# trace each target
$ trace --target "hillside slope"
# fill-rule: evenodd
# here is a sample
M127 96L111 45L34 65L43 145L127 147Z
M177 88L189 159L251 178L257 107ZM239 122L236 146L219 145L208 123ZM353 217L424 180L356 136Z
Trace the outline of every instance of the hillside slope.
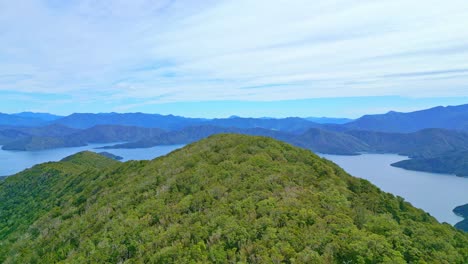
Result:
M464 263L468 258L468 235L446 224L440 224L428 214L412 206L401 198L381 191L367 181L350 176L332 162L322 159L308 151L269 138L224 134L210 137L152 161L134 161L120 164L95 154L81 153L59 162L40 165L0 182L0 199L5 202L0 203L0 262L9 263L219 263L418 263Z
M457 151L463 151L468 150L468 133L466 132L443 129L424 129L419 131L410 133L390 133L367 131L347 131L346 134L353 136L369 146L371 152L384 153L396 153L407 156L418 158L426 158L435 157L440 155Z
M111 125L99 125L83 130L73 129L59 125L51 125L45 127L16 129L19 131L25 131L26 135L15 133L15 130L0 130L0 144L3 140L4 145L1 149L8 150L13 150L26 151L52 149L56 148L85 146L90 143L104 143L128 141L135 141L147 138L152 138L165 132L157 128L148 128L127 126ZM9 138L6 136L12 134ZM6 135L2 137L5 133Z
M368 144L361 140L351 135L343 133L324 130L322 129L313 128L300 135L288 140L292 144L312 150L315 152L330 154L347 155L356 155L361 152L367 152L372 151Z

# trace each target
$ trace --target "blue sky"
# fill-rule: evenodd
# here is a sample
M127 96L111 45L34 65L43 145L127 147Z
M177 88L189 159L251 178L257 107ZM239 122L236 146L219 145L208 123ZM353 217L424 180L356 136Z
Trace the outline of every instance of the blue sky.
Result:
M93 0L20 0L16 1L0 1L0 95L3 99L0 112L37 111L64 114L75 112L142 112L212 117L235 115L248 116L331 116L356 117L366 113L382 113L390 110L409 111L439 105L452 105L468 103L468 15L468 2L464 0L436 1L432 0L328 1L293 0L204 0L153 0L115 1Z

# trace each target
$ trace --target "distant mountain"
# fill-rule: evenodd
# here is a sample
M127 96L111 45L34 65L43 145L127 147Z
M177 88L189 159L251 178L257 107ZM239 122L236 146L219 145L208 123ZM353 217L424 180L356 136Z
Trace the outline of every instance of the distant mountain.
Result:
M43 137L35 136L28 136L3 145L2 149L4 150L27 151L31 151L51 149L57 148L68 147L72 147L87 146L86 142L80 141L79 139L70 137L53 137L41 136Z
M80 131L79 129L70 128L59 124L53 124L44 126L36 127L15 127L14 129L28 134L32 136L36 136L40 137L44 136L51 137L62 137L70 135L76 133Z
M261 128L247 128L245 129L230 127L231 128L208 125L202 125L200 126L191 126L178 131L173 131L161 134L154 137L139 140L132 142L103 147L100 149L123 148L146 148L161 145L188 144L210 136L215 134L226 133L235 133L251 135L257 135L268 136L281 139L286 140L294 136L287 133Z
M0 130L0 145L8 144L9 143L16 140L30 136L29 134L24 132L13 129L4 129Z
M123 114L117 113L102 113L98 114L84 113L78 113L56 120L54 123L63 125L74 128L84 129L93 127L99 125L110 125L133 126L152 128L158 128L166 130L174 130L183 128L192 124L197 124L206 120L204 119L188 118L170 115L149 114L139 113L127 113Z
M228 128L206 125L204 126L197 126L189 127L179 131L174 131L162 134L153 138L145 139L139 141L104 147L100 149L125 148L146 148L161 145L184 144L188 144L215 134L226 133L235 133L248 135L267 136L290 143L297 146L313 150L312 151L330 154L355 155L360 152L369 151L369 147L365 144L357 139L347 134L329 131L313 128L300 135L268 129L260 128Z
M441 106L429 109L406 113L394 112L392 111L385 114L375 115L366 115L352 122L343 125L344 128L352 130L366 130L388 132L403 132L401 133L413 132L427 128L440 128L462 130L468 130L468 104L465 105L441 107Z
M468 204L464 204L466 205L459 206L453 209L453 212L458 215L464 218L465 219L461 221L454 226L456 227L467 232L468 232Z
M468 104L457 106L439 107L406 113L392 111L385 114L375 115L366 115L355 120L340 118L315 117L303 118L292 117L286 118L245 118L234 116L227 118L208 119L198 118L188 118L179 116L137 113L101 113L97 114L87 113L77 113L64 117L43 113L36 113L26 112L12 115L0 114L0 126L19 127L34 127L55 124L60 124L71 128L82 129L90 128L99 125L110 125L133 126L152 128L158 128L168 131L173 131L192 126L209 125L221 127L254 128L262 128L282 131L299 134L304 132L311 128L320 128L337 132L341 132L349 130L361 130L396 133L406 133L413 132L428 128L440 128L458 130L468 130Z
M75 138L65 138L68 136L80 130L70 128L60 125L47 125L49 126L35 127L22 127L0 128L0 144L3 145L3 149L8 150L35 150L62 147L68 147L81 146L85 143L79 143Z
M150 128L129 126L113 125L99 125L94 127L83 130L70 135L70 137L75 138L87 143L106 143L124 141L137 141L141 139L151 138L159 135L165 132L164 130L157 128Z
M329 154L350 155L356 155L361 152L367 152L372 150L367 144L360 140L350 135L343 133L324 130L322 129L312 128L303 134L286 141L298 146L312 150L316 152Z
M320 124L315 123L302 118L293 117L277 119L273 118L248 118L232 117L225 119L213 119L206 122L206 124L214 126L232 128L232 127L244 129L253 128L259 128L282 131L286 132L295 133L301 133L305 131L310 128L316 127L320 127Z
M311 128L300 134L258 127L248 128L252 126L261 125L266 127L280 124L279 128L285 122L300 123L300 120L269 121L265 123L235 117L232 119L238 119L234 124L247 128L213 126L204 121L204 125L190 126L179 130L167 132L158 128L149 128L114 125L100 125L83 130L70 128L56 124L43 127L7 129L0 130L0 142L5 150L20 150L25 151L40 150L64 147L73 147L84 146L91 143L129 142L101 148L103 149L122 148L146 148L161 145L188 144L215 134L226 133L267 136L301 147L325 154L356 155L364 152L379 153L396 153L419 159L403 162L394 165L415 170L464 174L463 156L450 155L446 154L468 151L468 132L439 129L426 129L412 133L391 133L353 130L344 132L330 131L318 128ZM436 167L427 165L436 161L440 161ZM215 120L221 124L228 125L222 120ZM295 127L291 123L291 128Z
M21 112L23 113L10 114L6 114L0 113L0 126L21 127L29 127L44 126L49 124L53 121L62 117L60 116L44 113Z
M18 139L9 141L5 143L2 149L7 150L18 150L25 151L50 149L64 147L73 147L84 146L90 143L106 143L127 141L131 141L149 138L162 134L164 131L157 128L148 128L108 125L102 125L83 130L68 128L57 124L44 127L21 129L27 132L27 136L23 136ZM0 129L0 136L3 134Z
M319 117L308 117L304 119L317 123L322 124L343 124L348 123L354 120L355 119L341 118L337 118Z
M27 127L42 126L47 124L47 121L46 121L42 119L30 117L26 117L14 115L0 113L0 126L20 126Z
M392 166L412 170L432 172L439 173L452 174L464 177L468 177L468 150L464 151L450 152L436 157L428 158L417 158L413 159L405 160L391 164Z
M422 158L435 157L450 152L464 150L468 150L468 132L456 131L444 129L426 129L411 133L389 133L369 131L348 131L344 133L351 135L370 147L370 152L383 153L396 153L412 157Z
M285 131L290 132L302 132L312 127L317 127L321 125L301 118L266 119L260 118L247 118L233 117L221 119L209 119L191 118L169 115L134 113L123 114L115 113L106 113L104 114L74 114L54 121L54 123L64 125L70 127L83 129L92 127L98 125L111 125L134 126L152 128L158 128L170 131L179 130L191 126L210 125L219 127L254 128L261 128Z
M90 152L83 152L66 158L59 162L51 162L35 166L0 182L0 263L296 263L442 263L465 264L468 257L468 235L447 224L442 224L423 210L417 209L403 199L382 191L368 181L350 176L335 164L308 151L269 138L224 134L210 137L151 161L136 161L121 163Z
M202 126L193 126L177 131L173 131L161 134L151 138L145 138L132 142L105 147L102 149L111 148L142 148L151 147L159 145L186 144L196 141L214 134L225 133L236 133L250 135L258 135L267 136L318 152L327 154L356 155L363 152L386 153L396 153L413 157L432 157L452 151L468 150L468 133L441 129L427 129L413 133L388 133L368 131L354 131L338 132L325 130L317 128L312 128L305 132L300 134L296 134L273 130L260 128L251 128L245 129L220 127L208 125Z
M47 113L43 113L25 112L20 112L22 113L13 114L11 115L15 116L27 118L31 118L38 119L45 121L53 121L64 117Z

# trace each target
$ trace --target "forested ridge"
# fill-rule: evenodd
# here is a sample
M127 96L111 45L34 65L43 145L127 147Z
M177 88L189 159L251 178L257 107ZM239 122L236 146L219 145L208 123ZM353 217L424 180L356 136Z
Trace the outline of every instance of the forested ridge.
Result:
M136 161L120 163L91 152L78 153L59 162L42 164L0 181L0 262L7 263L260 263L465 263L468 259L468 235L447 224L440 224L427 213L410 205L401 198L384 192L365 180L352 177L330 161L320 158L311 152L270 138L227 134L221 134L199 141L153 161Z

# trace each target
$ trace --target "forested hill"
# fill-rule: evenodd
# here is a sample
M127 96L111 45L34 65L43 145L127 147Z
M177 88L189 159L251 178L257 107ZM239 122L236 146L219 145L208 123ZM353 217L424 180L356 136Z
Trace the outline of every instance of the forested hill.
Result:
M86 152L72 156L60 162L39 165L0 182L0 262L13 263L260 263L465 263L468 258L468 235L446 224L439 224L433 217L399 198L384 192L365 180L351 177L336 165L305 150L265 137L221 134L191 144L168 155L151 161L116 162L99 155Z
M467 232L468 232L468 204L466 204L457 207L453 209L453 212L458 215L464 218L465 219L461 221L455 225L458 228Z

